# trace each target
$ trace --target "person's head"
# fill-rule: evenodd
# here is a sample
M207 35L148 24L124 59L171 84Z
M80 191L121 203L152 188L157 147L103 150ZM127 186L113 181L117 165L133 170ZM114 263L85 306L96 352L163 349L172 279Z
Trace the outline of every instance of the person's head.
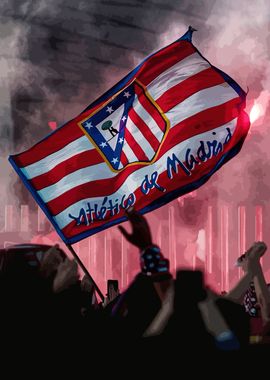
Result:
M0 289L1 293L0 298L2 309L7 317L10 318L18 312L18 318L22 318L22 314L29 316L38 311L49 297L49 293L47 293L47 280L44 280L40 274L39 270L41 257L43 253L41 249L45 246L22 244L24 245L16 245L0 251L0 278L1 284ZM47 246L44 247L47 251Z
M4 277L7 281L9 279L13 281L17 278L27 278L32 275L36 273L39 267L40 263L40 246L33 245L29 244L23 244L11 246L5 249L0 249L0 273L2 280Z
M84 276L81 281L81 290L86 293L92 294L94 291L95 290L94 285L90 278L88 277L90 276L85 275Z
M42 256L40 260L39 270L41 274L44 278L50 279L52 280L55 276L57 272L59 265L64 263L64 262L67 257L65 253L60 249L58 245L54 245L56 246L46 246L48 247L45 252L44 250Z
M81 285L82 305L82 311L83 313L90 308L92 308L96 309L98 306L98 302L95 291L95 287L89 276L85 275L84 276L81 281Z
M196 271L188 270L178 270L175 283L175 307L182 307L183 303L186 304L192 303L196 304L206 298L206 292L204 284L204 277L202 272L197 270Z

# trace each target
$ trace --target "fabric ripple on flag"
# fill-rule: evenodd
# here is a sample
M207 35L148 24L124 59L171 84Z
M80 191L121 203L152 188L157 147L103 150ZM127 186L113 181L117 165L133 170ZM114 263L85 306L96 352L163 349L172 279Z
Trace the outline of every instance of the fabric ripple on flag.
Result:
M234 80L208 62L191 43L192 27L188 32L178 40L150 56L118 83L88 107L80 114L25 152L10 156L9 160L23 181L65 242L71 244L125 220L125 209L131 206L143 213L153 210L186 193L194 190L206 182L215 171L239 152L249 129L249 119L244 110L246 94Z

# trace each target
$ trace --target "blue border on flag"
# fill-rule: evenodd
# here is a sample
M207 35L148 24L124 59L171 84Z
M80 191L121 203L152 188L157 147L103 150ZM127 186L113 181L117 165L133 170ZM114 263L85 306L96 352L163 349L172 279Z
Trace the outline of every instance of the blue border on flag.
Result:
M199 55L207 62L208 62L211 67L220 74L227 83L234 89L241 99L244 104L245 104L246 96L247 95L245 91L241 88L235 80L227 74L213 65L205 58L197 48L193 45L193 46Z
M185 194L198 188L208 181L213 174L221 167L227 162L235 156L240 151L245 139L243 137L231 150L224 154L214 168L207 174L198 180L183 187L179 189L173 191L161 197L147 206L142 209L137 211L141 214L144 214L154 210L160 207L165 205L175 199ZM9 161L15 170L22 180L24 184L30 192L34 198L54 227L56 231L62 240L67 244L73 244L115 225L116 225L122 222L127 221L127 217L122 217L107 223L99 227L86 231L75 236L69 239L67 239L57 225L49 211L44 203L36 191L32 186L18 166L16 164L12 157L9 157Z
M209 180L212 175L221 167L227 162L235 156L236 156L241 149L245 139L243 138L230 151L225 154L211 171L200 179L181 188L173 191L159 198L158 199L142 209L137 211L141 214L144 214L154 210L160 207L165 205L175 199L187 193L195 190L200 187ZM105 224L100 227L95 228L90 231L86 231L68 240L66 243L73 244L87 237L89 237L108 228L128 220L127 217L122 217Z
M56 223L50 213L45 204L41 198L31 184L27 179L20 168L17 165L14 160L12 156L8 156L10 157L8 159L12 166L23 182L26 187L30 192L34 198L35 200L43 211L52 224L62 240L66 243L68 243L68 242L61 230Z
M192 43L192 38L193 28L189 27L186 33L176 40L170 44L156 51L152 54L148 56L136 67L128 74L117 83L110 89L102 95L96 100L87 107L82 113L83 113L102 102L105 101L121 90L132 78L139 70L145 62L153 56L162 51L166 49L176 43L180 41L187 41L191 43Z
M192 43L192 32L193 34L192 28L189 27L186 33L181 37L175 41L168 45L155 52L147 57L134 69L110 89L93 102L82 111L80 115L95 106L104 101L108 99L125 87L126 85L138 71L145 62L150 58L161 51L176 43L180 41L187 41L191 43L194 48L203 59L208 62L210 66L218 72L224 79L238 94L241 98L243 102L245 102L246 94L244 90L237 84L237 82L228 75L216 67L211 64L200 52ZM71 119L49 134L32 146L33 147L41 143L56 133L62 128L74 119ZM15 154L11 156L17 156Z
M187 36L189 32L188 30L182 37L168 45L155 52L147 57L135 68L117 83L115 85L102 95L96 100L86 107L79 115L83 114L83 113L99 104L100 103L108 99L125 87L126 85L138 71L145 62L150 58L159 52L180 41L181 40L186 40L191 43L191 37L192 36L188 37ZM32 146L33 147L41 143L46 140L54 134L58 132L60 128L66 127L64 126L68 124L74 119L71 119L59 127L55 130L49 133L49 134ZM16 157L17 154L11 155L15 157ZM20 152L18 155L21 154Z
M191 39L192 35L192 30L189 28L187 32L182 37L170 44L148 56L134 69L104 94L86 108L81 114L112 96L124 87L148 59L159 52L180 41L185 40L191 43L202 58L209 63L211 67L217 71L224 79L238 94L245 103L246 94L242 88L229 76L211 64L199 51L192 43ZM13 159L17 154L9 156L9 161L23 182L54 227L61 239L67 244L73 244L87 237L89 237L103 230L127 220L127 217L122 217L107 223L99 227L83 232L69 239L66 238L57 224L41 198ZM156 209L166 204L180 196L185 194L198 188L210 179L211 176L222 166L240 151L244 141L243 137L231 150L222 156L220 160L210 172L198 180L179 189L173 191L168 194L164 195L141 210L139 210L139 213L144 214ZM34 145L34 147L47 139L71 121L72 119L56 130L52 132Z

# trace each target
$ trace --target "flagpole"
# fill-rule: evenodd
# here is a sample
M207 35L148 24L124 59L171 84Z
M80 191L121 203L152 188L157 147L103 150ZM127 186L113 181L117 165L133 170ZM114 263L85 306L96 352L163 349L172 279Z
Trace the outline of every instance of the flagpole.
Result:
M80 266L85 274L91 281L93 283L94 287L102 301L103 303L105 298L103 294L94 280L83 263L80 259L78 255L76 253L71 245L67 244L66 245L67 247L74 257L77 262Z

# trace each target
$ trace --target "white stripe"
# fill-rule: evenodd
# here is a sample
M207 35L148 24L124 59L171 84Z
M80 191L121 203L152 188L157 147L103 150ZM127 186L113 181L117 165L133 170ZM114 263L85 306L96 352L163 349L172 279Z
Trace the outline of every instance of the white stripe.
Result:
M126 127L132 135L136 141L140 146L150 161L155 154L155 152L149 143L147 139L146 139L138 128L128 116L127 124L126 122Z
M127 158L129 162L132 162L139 161L133 150L131 148L129 144L128 144L126 140L125 139L124 144L122 149Z
M83 136L75 140L70 143L63 148L54 153L53 153L38 161L21 169L23 173L27 179L31 179L37 176L45 173L52 169L57 165L62 162L72 157L77 154L88 150L92 150L93 146L86 136Z
M94 167L92 166L76 171L65 177L53 185L47 187L39 192L44 202L48 202L49 200L54 199L54 195L50 196L50 191L52 188L53 194L58 194L55 197L60 195L72 188L84 183L102 179L111 178L117 175L117 173L111 171L106 163L100 163ZM186 107L183 109L181 108L183 103L181 103L168 112L167 115L171 120L172 128L180 121L186 118L187 111ZM139 161L134 152L125 140L123 147L123 150L129 162ZM211 88L201 91L206 98L216 96L215 101L219 103L219 99L217 95L221 90L219 85ZM186 100L190 102L190 106L196 108L196 103L197 99L192 99L194 95ZM229 96L227 100L230 100L230 95L233 99L236 93L229 88L227 89ZM209 106L207 99L203 105ZM176 107L178 107L178 111L173 112ZM224 87L222 87L222 91L224 91ZM213 103L213 100L210 105L210 107ZM202 109L197 107L197 110ZM177 116L179 112L180 116Z
M166 113L166 115L169 119L171 128L183 120L196 114L208 108L216 106L235 98L239 96L226 82L224 84L205 89L198 92L189 97ZM82 137L70 143L60 150L36 162L21 169L27 179L31 179L39 175L46 173L60 163L77 154L94 148L86 136L82 136ZM163 133L154 121L151 115L146 111L136 97L134 104L136 112L145 122L160 142L164 134ZM124 153L127 155L130 162L135 162L137 159L129 146L124 145ZM99 173L94 172L92 180L94 180L96 174L99 178ZM103 173L110 173L105 168Z
M171 109L165 114L169 120L171 129L180 122L202 111L212 107L220 105L235 98L240 97L233 89L233 88L226 83L225 83L205 89L198 92L189 97Z
M164 134L163 133L153 118L142 105L137 97L135 97L133 104L134 111L135 111L149 128L153 134L154 135L155 135L159 142L162 140Z
M118 170L119 170L123 168L123 163L122 165L121 160L118 168Z
M168 69L164 71L150 83L147 87L148 91L152 97L156 100L165 92L174 86L182 82L188 78L210 67L209 63L201 57L198 53L194 53L181 61L172 66Z
M37 192L45 203L46 203L73 188L88 182L93 181L93 174L95 180L106 178L112 178L118 174L114 172L108 168L107 163L105 167L103 162L95 165L80 169L72 173L67 175L56 183L41 190L37 191Z
M114 205L116 199L120 200L123 195L127 196L131 193L134 193L136 189L140 186L142 180L147 174L149 175L155 171L157 171L159 175L166 170L167 162L167 157L172 155L174 153L180 161L185 162L185 155L187 147L191 149L191 153L195 156L201 140L212 141L215 139L224 143L227 133L226 128L230 128L232 136L236 128L237 118L220 127L204 133L195 136L189 139L184 141L172 148L156 162L149 166L145 166L130 174L130 175L121 186L120 188L110 195L106 194L111 199ZM105 197L96 197L94 198L88 198L77 202L68 207L53 218L61 230L72 221L67 214L78 216L81 208L87 209L87 203L91 201L92 207L95 202L100 208ZM214 138L212 132L216 132Z

